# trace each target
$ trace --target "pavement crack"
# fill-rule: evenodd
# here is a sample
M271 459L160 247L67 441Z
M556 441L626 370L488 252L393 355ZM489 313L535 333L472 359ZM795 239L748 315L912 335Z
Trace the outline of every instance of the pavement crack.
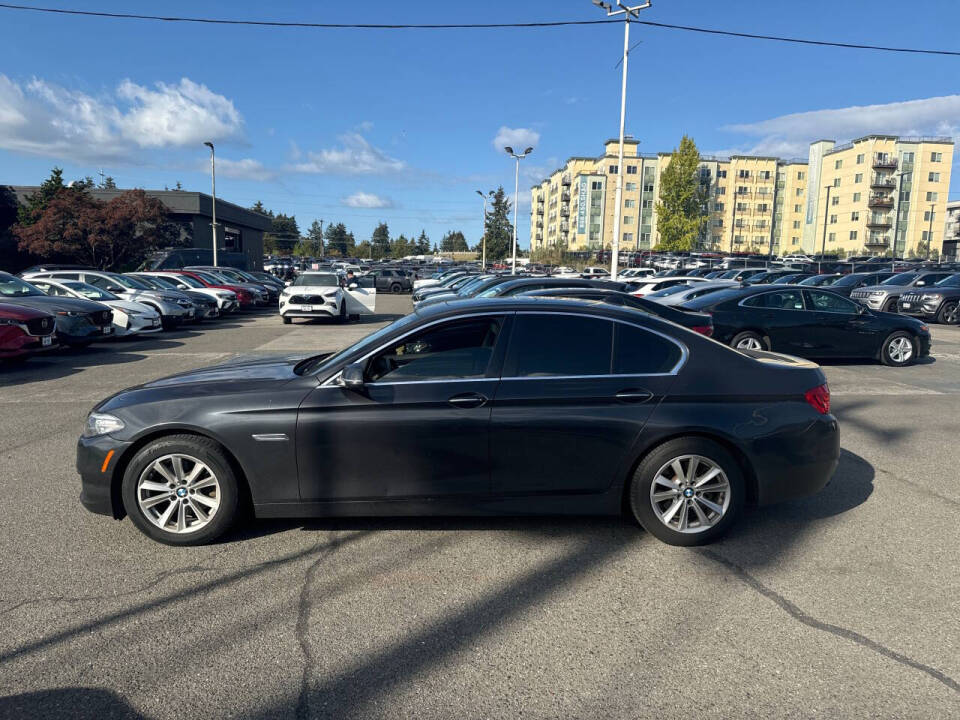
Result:
M316 573L327 559L335 553L342 544L342 540L334 533L323 547L318 557L306 570L299 597L297 621L295 628L295 635L304 659L299 693L295 713L297 720L305 719L310 717L309 701L310 679L314 674L316 667L316 656L309 640L309 621L314 602L310 592Z
M22 607L47 603L53 604L57 603L74 604L95 601L107 601L115 599L131 597L148 591L161 584L170 578L179 575L210 571L216 569L209 564L228 550L224 549L216 553L208 559L206 564L185 567L162 571L156 574L150 581L136 588L124 592L109 594L74 596L46 596L24 599L0 611L0 616L6 615Z
M876 468L876 471L895 480L905 484L926 495L932 495L937 498L955 506L960 506L960 500L948 496L914 481L900 476L890 471L880 468Z
M944 673L932 667L891 649L853 630L821 621L805 612L792 602L764 584L739 565L714 551L702 548L698 551L704 556L725 567L752 589L773 602L797 621L814 629L826 632L871 650L902 665L921 671L941 683L955 692L960 693L960 683Z

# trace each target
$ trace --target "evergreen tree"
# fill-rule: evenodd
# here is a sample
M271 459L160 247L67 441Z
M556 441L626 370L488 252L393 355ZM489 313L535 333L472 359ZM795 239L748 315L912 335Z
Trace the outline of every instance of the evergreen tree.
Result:
M363 259L372 257L372 247L369 241L363 241L355 246L355 253L358 258ZM353 236L351 232L350 236L352 241Z
M373 259L382 259L389 256L390 252L390 237L387 223L381 222L375 229L371 237L372 255Z
M315 256L320 256L323 252L323 234L322 227L318 221L314 220L308 231L307 238L308 255Z
M422 230L416 241L415 246L416 254L421 255L430 254L431 248L429 239L424 230Z
M699 171L700 155L693 140L684 134L678 148L674 150L667 166L661 175L659 200L656 207L660 240L655 249L670 251L688 251L692 249L706 221L704 210L706 199L704 186L699 182Z
M488 260L499 260L510 256L512 251L512 242L513 226L509 219L512 204L506 195L503 187L499 186L494 194L485 218L486 251Z
M402 234L392 242L391 257L399 259L412 254L415 248L414 241L408 239Z
M58 167L54 167L49 178L42 183L37 191L26 198L26 202L18 207L18 224L22 226L30 225L37 221L51 200L62 190L66 187L63 181L63 170Z
M331 223L324 232L324 236L326 240L326 247L327 251L344 257L352 255L355 251L355 241L352 233L349 233L343 223Z
M443 237L441 241L441 252L463 252L469 249L466 239L461 231L448 231Z

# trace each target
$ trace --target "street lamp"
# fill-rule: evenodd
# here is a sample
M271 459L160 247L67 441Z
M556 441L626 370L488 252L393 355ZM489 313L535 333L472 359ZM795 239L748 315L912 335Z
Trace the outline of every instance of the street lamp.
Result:
M212 221L211 225L212 231L213 266L218 267L218 249L217 234L216 211L215 173L215 155L214 144L209 141L202 143L210 148L211 166L212 198Z
M830 192L833 186L831 185L825 186L826 190L825 213L823 230L822 249L818 263L818 274L820 274L822 270L822 262L825 251L825 247L827 235L827 223L830 210Z
M488 196L493 194L492 190L485 194L481 190L476 190L476 193L482 197L483 201L483 220L481 228L482 228L482 261L481 270L485 272L486 244L486 237L485 237L487 204Z
M616 0L618 10L614 10L610 3L599 0L592 0L593 4L605 11L608 17L623 15L624 23L624 34L622 79L619 139L618 168L615 193L615 209L613 235L611 247L611 279L617 279L620 234L623 176L625 107L626 97L629 43L629 24L631 17L638 19L640 10L649 8L651 4L650 0L643 4L631 7L623 4L620 0Z
M929 261L930 257L933 234L933 223L935 204L931 203L930 205L928 229L928 233L926 247L926 261ZM938 256L938 262L939 260L939 254Z
M519 155L514 152L513 148L505 145L504 149L507 154L516 159L515 190L514 215L512 249L512 275L516 275L517 236L518 208L519 186L519 162L533 151L533 147L528 147Z

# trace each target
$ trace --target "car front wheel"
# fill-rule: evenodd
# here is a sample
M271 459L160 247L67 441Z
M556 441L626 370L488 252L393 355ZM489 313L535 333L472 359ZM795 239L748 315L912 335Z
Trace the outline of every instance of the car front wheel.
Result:
M128 464L122 480L121 493L125 510L139 530L153 539L169 545L198 545L211 542L231 526L237 513L238 490L236 477L220 446L210 439L192 435L175 435L161 438L144 446Z
M736 335L731 342L731 347L738 349L757 350L768 350L765 338L758 333L751 331L745 331Z
M402 291L402 287L399 283L395 283L393 284L392 284L390 289L391 293L397 294L401 292Z
M662 541L676 546L692 546L710 543L726 533L744 503L745 493L743 474L738 464L727 450L717 443L706 438L692 437L671 440L653 450L638 466L631 481L629 499L634 518L649 532Z
M910 364L915 360L917 353L916 343L912 335L905 331L897 331L888 336L885 340L881 349L881 361L886 365L896 367L902 367Z
M937 318L937 323L948 325L955 325L960 324L960 304L956 301L949 301L944 303L939 312Z

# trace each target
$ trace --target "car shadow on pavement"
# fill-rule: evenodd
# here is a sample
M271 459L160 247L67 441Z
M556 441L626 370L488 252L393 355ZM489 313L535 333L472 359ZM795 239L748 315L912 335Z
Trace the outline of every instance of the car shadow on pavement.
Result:
M96 346L85 349L73 349L43 354L29 358L26 362L13 365L0 363L0 387L32 382L52 380L66 377L82 371L88 367L128 363L146 359L147 356L116 346ZM170 343L168 347L178 347L182 343Z
M0 697L0 720L23 720L27 718L41 718L48 720L147 720L146 716L138 712L125 700L115 692L102 688L76 687L61 687Z

